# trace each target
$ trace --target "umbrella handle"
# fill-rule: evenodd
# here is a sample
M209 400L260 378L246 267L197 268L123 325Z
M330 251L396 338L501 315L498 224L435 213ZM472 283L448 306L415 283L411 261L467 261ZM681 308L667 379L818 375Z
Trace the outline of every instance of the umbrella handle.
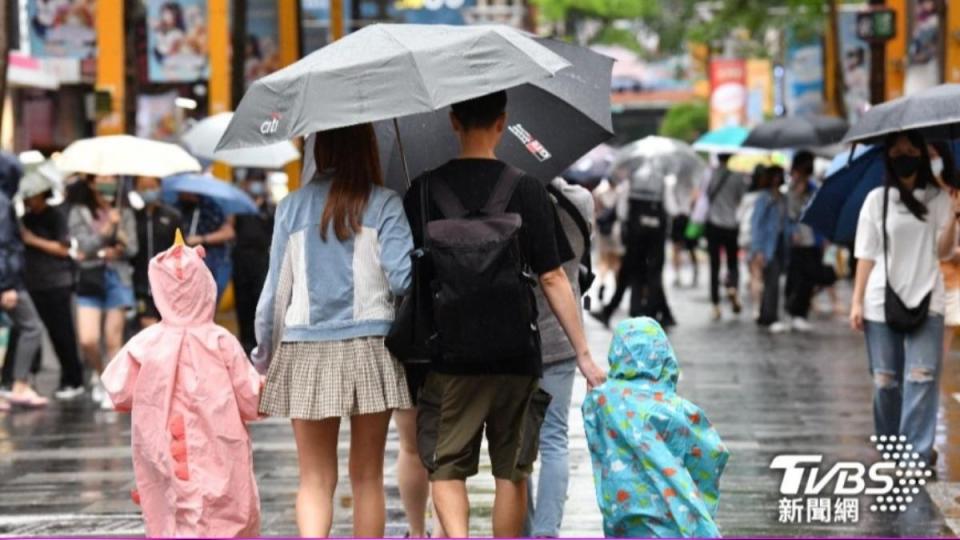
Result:
M397 142L400 153L401 164L403 169L406 184L406 188L409 189L411 185L411 181L404 149L397 118L393 118L393 122L394 130L397 138Z

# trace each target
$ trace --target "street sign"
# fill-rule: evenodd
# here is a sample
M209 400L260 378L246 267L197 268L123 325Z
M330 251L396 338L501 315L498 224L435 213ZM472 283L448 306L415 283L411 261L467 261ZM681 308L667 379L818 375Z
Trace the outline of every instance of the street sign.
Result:
M887 41L893 38L896 34L896 12L888 8L877 8L858 13L856 23L857 37L865 41L874 43Z

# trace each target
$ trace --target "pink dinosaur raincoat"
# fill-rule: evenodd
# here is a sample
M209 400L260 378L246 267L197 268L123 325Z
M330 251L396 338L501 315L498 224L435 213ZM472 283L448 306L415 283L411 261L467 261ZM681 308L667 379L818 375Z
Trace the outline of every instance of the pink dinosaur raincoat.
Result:
M150 261L149 279L162 322L139 333L124 347L103 373L102 382L118 410L132 411L132 451L137 489L133 497L142 507L148 537L254 537L260 533L259 498L253 469L251 439L244 422L257 419L260 379L235 337L213 322L217 289L213 278L203 261L204 249L176 245Z

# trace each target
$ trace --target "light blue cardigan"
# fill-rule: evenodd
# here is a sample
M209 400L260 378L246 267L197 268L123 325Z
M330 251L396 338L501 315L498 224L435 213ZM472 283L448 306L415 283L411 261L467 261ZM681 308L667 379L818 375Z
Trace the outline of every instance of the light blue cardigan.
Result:
M277 209L270 258L269 272L257 306L256 319L257 348L253 352L254 363L261 369L266 369L276 346L281 342L332 341L387 334L394 318L394 297L406 293L411 281L410 254L413 248L412 236L400 196L392 191L378 186L372 191L362 218L362 232L342 242L337 239L331 223L325 242L321 237L319 225L331 185L329 177L318 177L285 198Z

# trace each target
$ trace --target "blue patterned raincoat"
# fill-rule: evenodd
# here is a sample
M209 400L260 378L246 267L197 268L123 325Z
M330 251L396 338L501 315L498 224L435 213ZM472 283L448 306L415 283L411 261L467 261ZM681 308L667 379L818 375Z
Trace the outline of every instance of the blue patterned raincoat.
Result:
M719 531L714 521L719 495L719 479L730 455L701 409L676 394L679 366L670 342L658 322L648 318L637 318L622 322L616 328L609 353L610 371L608 381L590 393L583 405L584 422L592 460L598 503L603 514L605 534L610 537L720 537Z

